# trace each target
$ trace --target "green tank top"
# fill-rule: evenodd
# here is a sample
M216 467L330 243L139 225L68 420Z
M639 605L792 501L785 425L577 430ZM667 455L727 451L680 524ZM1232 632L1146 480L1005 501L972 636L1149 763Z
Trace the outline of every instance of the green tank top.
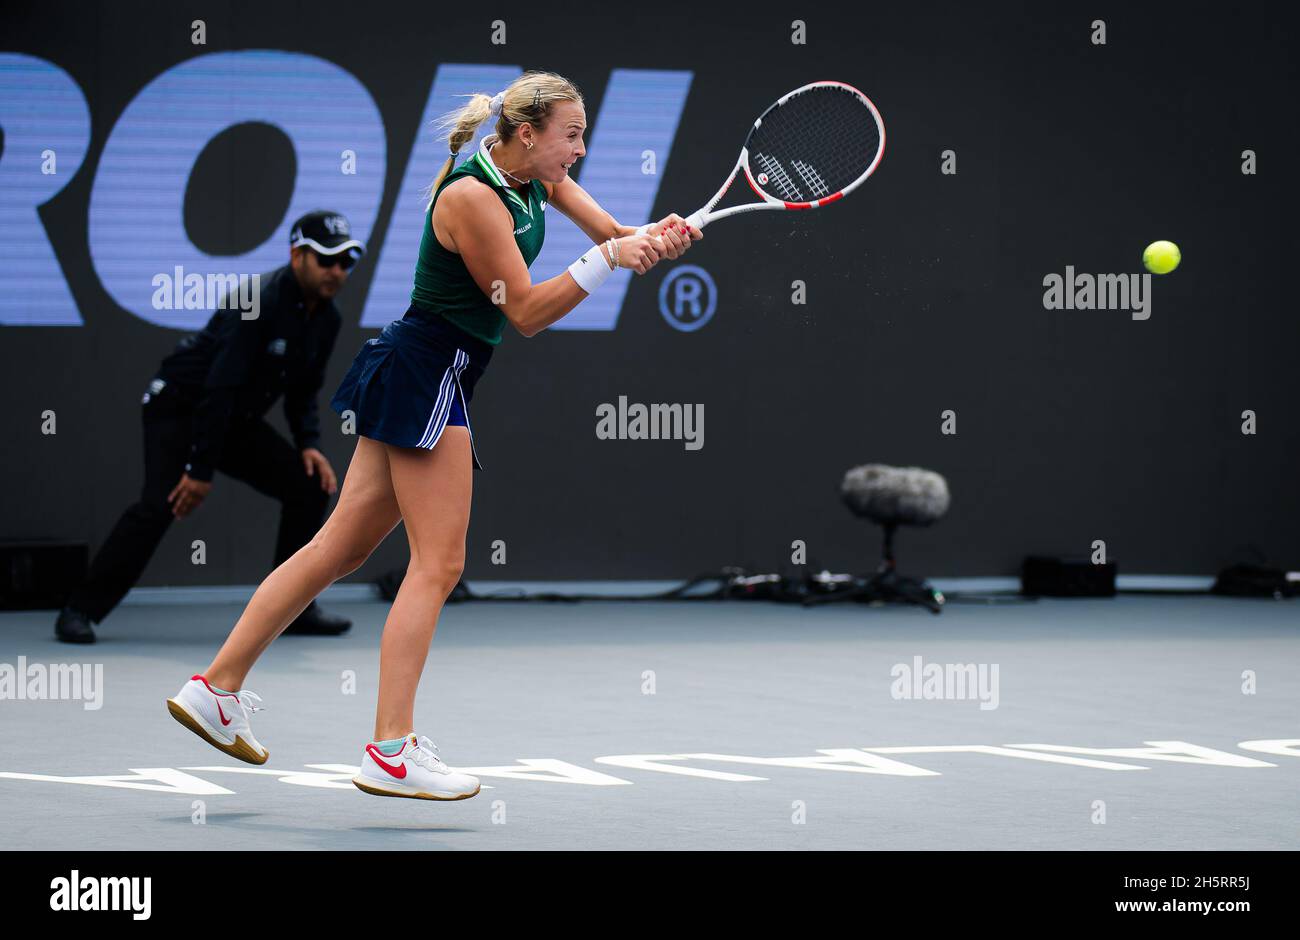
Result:
M546 193L542 182L534 180L521 192L506 185L506 181L481 146L479 152L454 169L438 187L427 213L417 261L411 300L416 306L442 315L458 327L490 344L499 344L507 318L474 281L460 255L443 247L435 235L432 224L432 212L438 196L445 187L463 177L470 176L492 187L510 212L513 221L515 241L526 265L530 266L539 254L544 240Z

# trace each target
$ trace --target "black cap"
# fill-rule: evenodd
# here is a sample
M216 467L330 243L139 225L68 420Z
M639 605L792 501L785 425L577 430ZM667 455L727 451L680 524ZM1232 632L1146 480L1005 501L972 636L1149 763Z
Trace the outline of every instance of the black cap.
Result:
M359 258L366 252L363 243L352 237L350 225L346 217L339 213L326 210L317 210L303 216L294 223L290 235L291 248L307 245L323 255L335 255L351 249L354 258Z

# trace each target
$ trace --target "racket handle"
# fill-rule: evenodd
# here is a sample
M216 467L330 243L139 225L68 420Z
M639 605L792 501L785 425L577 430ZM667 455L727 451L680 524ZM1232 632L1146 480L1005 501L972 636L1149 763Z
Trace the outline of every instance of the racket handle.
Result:
M707 214L702 209L687 217L685 220L688 225L702 230L707 223Z

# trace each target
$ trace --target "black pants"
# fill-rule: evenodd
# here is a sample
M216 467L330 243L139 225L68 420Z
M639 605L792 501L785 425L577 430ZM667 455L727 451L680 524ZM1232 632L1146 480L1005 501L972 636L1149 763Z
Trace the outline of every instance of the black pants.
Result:
M183 476L191 441L193 402L170 384L143 405L145 480L140 499L125 511L92 561L86 582L70 597L69 604L97 623L106 617L138 580L174 518L166 498ZM262 419L234 420L228 431L218 470L281 502L282 506L274 560L275 567L289 558L317 532L325 518L329 496L320 486L319 477L305 474L300 452Z

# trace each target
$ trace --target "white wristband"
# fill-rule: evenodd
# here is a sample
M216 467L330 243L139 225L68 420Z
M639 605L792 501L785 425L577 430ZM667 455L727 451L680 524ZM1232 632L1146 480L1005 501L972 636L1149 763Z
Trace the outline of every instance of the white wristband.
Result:
M591 294L602 285L612 272L601 245L593 247L569 266L568 270L575 281L586 293Z
M653 223L648 223L639 227L635 231L635 235L645 235Z

